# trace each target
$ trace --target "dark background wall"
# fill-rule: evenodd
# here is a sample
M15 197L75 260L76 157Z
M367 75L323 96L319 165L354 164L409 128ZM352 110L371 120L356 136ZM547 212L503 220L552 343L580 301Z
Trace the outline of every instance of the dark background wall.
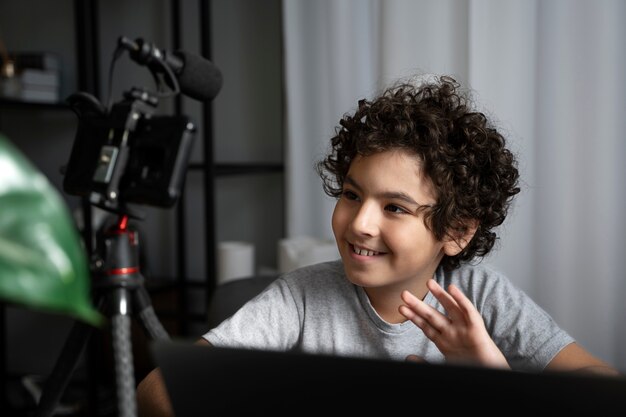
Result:
M200 55L200 25L210 25L211 59L223 72L224 86L213 104L213 149L216 162L252 162L281 163L283 155L282 74L280 1L212 0L210 4L211 18L206 22L200 22L199 1L180 1L182 49ZM206 246L222 240L244 240L254 242L258 269L261 273L275 271L277 240L283 237L283 175L279 173L215 178L215 213L216 237L205 237L203 179L202 170L188 171L184 199L188 280L203 283L212 269L205 260ZM53 1L22 0L13 2L0 2L0 35L8 51L48 51L58 55L62 63L61 97L66 97L77 90L76 42L73 0ZM67 162L73 142L77 119L70 110L0 105L0 131L22 150L62 193L62 177L59 168ZM99 87L102 101L107 99L109 65L118 36L140 37L170 49L172 36L171 1L138 1L108 0L97 2L98 28ZM72 321L68 319L9 305L6 309L6 338L9 373L50 373ZM175 273L177 236L175 210L143 207L146 219L136 224L142 235L142 247L146 261L144 273L149 280L151 276L168 277ZM136 65L125 54L114 68L113 99L120 100L122 92L134 86L153 88L153 82L147 70ZM202 104L188 98L182 98L182 112L193 119L198 127L192 160L201 163L203 139ZM204 312L203 291L190 291L189 301L200 315ZM207 329L203 321L195 321L184 337L194 337ZM70 209L80 218L79 198L64 194ZM173 111L172 101L161 101L160 112L167 114Z

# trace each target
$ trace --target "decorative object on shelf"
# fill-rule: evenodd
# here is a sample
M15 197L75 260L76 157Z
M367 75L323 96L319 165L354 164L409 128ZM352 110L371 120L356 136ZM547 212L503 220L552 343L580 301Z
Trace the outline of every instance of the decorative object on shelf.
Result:
M285 273L304 266L311 265L316 263L335 260L340 258L340 256L334 240L328 239L320 239L308 236L302 236L298 237L281 239L278 243L278 263L279 273Z
M92 307L89 295L89 273L86 255L81 245L79 236L68 210L60 196L45 176L38 171L6 138L0 135L0 298L11 303L49 312L69 315L90 324L97 325L101 323L101 315Z
M20 88L19 80L16 78L15 71L15 64L8 54L1 38L0 39L0 97L15 97L19 94Z
M61 66L58 56L49 52L21 52L9 53L0 39L0 97L16 100L30 102L57 103L60 98L60 76Z
M242 241L223 241L218 244L218 254L217 265L218 269L217 278L217 283L220 284L230 281L243 278L251 277L255 275L255 248L253 243Z
M60 97L60 76L58 71L49 69L23 68L18 74L21 87L18 98L24 101L31 101L51 103L59 101Z

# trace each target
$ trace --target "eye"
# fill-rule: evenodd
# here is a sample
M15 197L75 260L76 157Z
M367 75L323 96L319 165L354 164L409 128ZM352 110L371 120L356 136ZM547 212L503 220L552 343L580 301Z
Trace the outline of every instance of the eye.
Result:
M408 211L399 206L392 204L387 204L389 205L385 206L385 210L396 214L408 214Z
M342 193L342 195L345 199L349 200L354 201L358 200L358 196L353 192L349 190L344 190Z

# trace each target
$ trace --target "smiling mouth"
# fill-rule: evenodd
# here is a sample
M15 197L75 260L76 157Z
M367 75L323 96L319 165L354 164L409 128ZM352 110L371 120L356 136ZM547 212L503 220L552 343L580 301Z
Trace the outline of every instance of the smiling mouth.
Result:
M351 251L356 254L362 256L366 256L371 257L383 254L385 253L371 250L353 245L354 244L349 244Z

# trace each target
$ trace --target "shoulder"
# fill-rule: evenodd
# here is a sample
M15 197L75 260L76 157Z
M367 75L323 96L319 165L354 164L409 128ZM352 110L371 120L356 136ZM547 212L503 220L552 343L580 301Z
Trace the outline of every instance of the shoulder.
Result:
M454 284L462 289L470 289L470 287L490 285L489 286L506 284L510 283L508 277L501 271L489 264L480 262L479 264L465 264L452 271L445 271L440 267L436 273L436 280L441 284L449 285Z
M334 261L331 261L319 263L302 267L286 273L281 276L282 279L291 282L295 282L310 279L324 279L335 278L339 276L343 276L343 265L339 259Z
M299 268L281 275L277 281L277 284L287 286L294 296L306 294L318 294L316 293L331 294L339 290L348 288L352 285L345 277L343 265L339 259L335 261L324 262Z
M300 285L309 283L312 281L334 281L344 277L343 265L339 259L335 261L323 262L311 265L304 266L284 274L278 278L291 285Z
M517 288L503 272L490 264L482 262L478 264L465 264L452 271L443 271L441 268L436 271L436 281L445 288L451 284L457 286L477 307L485 302L491 302L505 298L524 296L522 292Z

